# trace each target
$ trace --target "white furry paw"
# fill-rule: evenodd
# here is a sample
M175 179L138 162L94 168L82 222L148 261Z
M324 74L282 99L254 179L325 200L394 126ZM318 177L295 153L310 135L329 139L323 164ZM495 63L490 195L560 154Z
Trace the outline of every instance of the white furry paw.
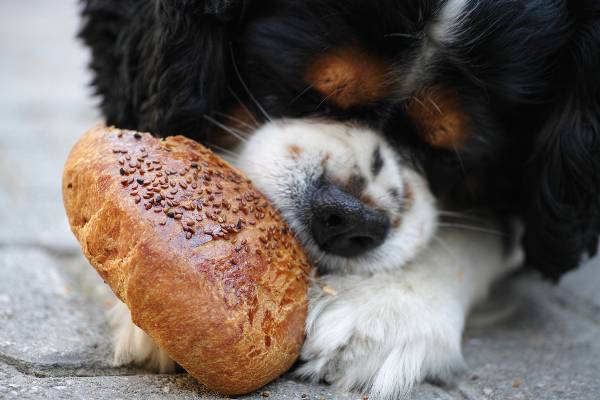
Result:
M303 363L297 372L301 377L316 381L325 381L342 390L355 390L368 394L371 399L397 399L408 395L415 384L427 379L449 382L465 367L461 352L461 339L464 322L462 307L450 298L425 291L415 290L409 282L394 282L393 277L383 276L367 278L351 276L335 277L326 277L326 290L316 286L311 289L311 299L306 328L307 337L301 355Z
M114 362L115 366L134 364L154 372L161 373L171 373L175 372L177 364L169 357L165 351L158 347L154 341L143 331L132 322L130 312L126 305L119 300L116 305L110 311L111 322L114 332Z

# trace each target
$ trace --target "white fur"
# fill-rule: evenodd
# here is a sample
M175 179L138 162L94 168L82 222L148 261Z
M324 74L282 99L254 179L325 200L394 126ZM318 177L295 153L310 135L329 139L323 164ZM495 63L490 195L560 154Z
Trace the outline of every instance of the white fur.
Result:
M466 10L469 0L447 0L426 28L419 47L412 55L411 61L406 65L403 64L397 71L397 75L400 77L396 91L396 96L400 99L407 99L411 97L422 88L423 84L427 82L430 78L432 66L441 49L455 42L460 34L464 19L470 12Z
M484 229L477 231L438 227L436 205L423 178L407 164L377 132L361 126L310 120L284 120L270 123L257 130L240 149L238 165L279 209L306 249L314 264L327 273L311 283L309 298L309 313L306 325L306 340L301 357L303 363L297 372L301 376L316 381L324 379L338 388L369 392L372 399L395 399L408 393L414 384L428 378L448 380L465 366L461 352L461 337L467 315L474 303L484 297L493 281L510 270L519 259L504 253L501 237ZM360 257L348 259L324 253L313 240L306 225L310 199L306 194L311 185L322 177L343 185L356 173L367 179L364 191L389 218L400 222L392 226L383 245ZM116 310L117 337L115 359L118 364L136 362L164 372L173 370L175 365L153 341L131 322L127 309L121 303ZM378 146L384 163L381 172L374 177L370 169L373 152ZM412 201L399 208L398 199L387 195L392 187L404 196L406 190L412 191Z
M305 120L284 120L267 125L255 132L241 150L238 166L252 179L255 186L269 197L281 212L314 261L318 260L320 270L333 270L346 273L367 273L395 269L414 258L429 242L436 228L437 211L426 182L420 175L408 168L402 167L403 163L388 144L374 131L360 126ZM309 207L305 194L309 187L322 176L342 184L346 183L354 173L367 178L366 194L376 202L379 209L385 210L391 220L400 219L400 226L391 229L386 241L380 246L364 255L353 259L343 258L320 251L309 233L303 218ZM407 187L412 193L412 200L402 212L398 210L398 202L387 193L394 187L402 197ZM371 156L378 146L384 163L381 172L374 178L370 171ZM288 149L295 145L302 153L293 158Z
M302 358L305 362L298 371L299 375L315 381L324 379L340 389L367 391L372 399L396 399L407 394L415 383L430 378L447 382L465 367L461 352L461 337L467 314L475 302L483 298L493 281L512 269L498 236L470 231L442 228L434 241L417 259L393 272L382 272L365 277L358 275L326 275L315 282L311 288L309 314L306 326L307 338L302 351Z
M465 10L468 4L469 0L448 0L441 9L437 17L434 21L428 28L428 35L435 43L451 43L456 37L458 35L461 24L467 14Z
M175 371L176 365L169 357L164 350L160 349L150 337L132 322L129 310L125 304L118 300L110 312L110 319L114 332L114 364L118 366L130 364L138 365L159 373L171 373Z

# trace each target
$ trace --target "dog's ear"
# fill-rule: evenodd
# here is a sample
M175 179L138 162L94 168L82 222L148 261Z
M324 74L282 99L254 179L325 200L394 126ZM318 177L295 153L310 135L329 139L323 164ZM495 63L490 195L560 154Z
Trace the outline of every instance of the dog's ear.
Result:
M227 92L228 77L231 69L229 58L230 37L233 21L225 21L233 18L234 14L241 16L245 2L236 0L211 1L183 0L156 0L152 18L153 26L141 35L138 42L141 50L138 66L134 96L135 106L139 113L139 129L146 130L162 135L181 133L187 134L201 140L206 130L204 116L221 105Z
M80 36L92 50L92 61L90 65L95 73L93 84L101 98L101 107L108 123L125 128L149 131L162 136L181 132L202 141L207 130L204 115L209 114L223 103L227 93L228 78L231 74L230 51L230 38L244 15L247 0L81 0L83 21Z
M560 87L559 99L536 139L534 154L531 160L525 183L528 194L525 217L526 229L524 241L528 262L539 269L547 277L556 280L565 272L578 266L586 252L593 256L597 250L600 231L600 81L598 77L600 69L600 20L593 15L599 15L600 7L597 11L588 14L597 20L579 21L574 33L564 50L557 73L557 83Z

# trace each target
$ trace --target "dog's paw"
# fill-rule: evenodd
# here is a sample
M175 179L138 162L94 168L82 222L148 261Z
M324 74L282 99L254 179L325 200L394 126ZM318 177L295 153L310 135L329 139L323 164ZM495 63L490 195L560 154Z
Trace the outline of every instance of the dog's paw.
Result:
M389 279L340 277L335 279L330 278L325 291L313 287L306 329L307 336L301 355L303 363L297 371L300 376L315 381L325 381L342 390L355 390L369 394L371 399L397 399L407 395L416 383L428 379L449 383L465 368L461 352L461 339L464 322L464 317L459 304L436 294L417 291L408 285L390 283Z
M114 330L114 358L113 362L115 366L121 366L131 364L136 365L153 372L160 373L171 373L175 372L177 365L149 336L132 322L129 310L124 303L119 301L112 309L110 313L111 324Z

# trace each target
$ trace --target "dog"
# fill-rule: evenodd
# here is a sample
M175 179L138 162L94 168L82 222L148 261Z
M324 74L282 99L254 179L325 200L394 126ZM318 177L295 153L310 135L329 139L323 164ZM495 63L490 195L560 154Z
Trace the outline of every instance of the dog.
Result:
M82 9L84 20L80 35L92 51L93 80L107 124L165 135L182 133L213 147L243 170L280 211L303 244L318 272L310 291L306 337L297 374L341 388L368 392L375 398L396 398L424 379L448 381L464 366L460 343L464 322L472 306L485 295L492 283L524 264L555 281L597 251L600 228L600 80L600 2L593 0L424 0L363 2L354 0L178 0L85 0ZM130 319L127 309L120 304L114 313L117 330L116 360L120 363L138 362L165 373L176 366Z

